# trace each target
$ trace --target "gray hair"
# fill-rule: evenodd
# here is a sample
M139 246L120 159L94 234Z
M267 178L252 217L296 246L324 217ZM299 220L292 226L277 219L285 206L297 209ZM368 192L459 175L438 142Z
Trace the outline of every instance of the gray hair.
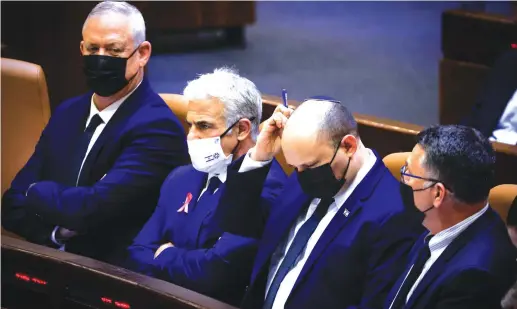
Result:
M90 18L96 16L102 16L114 13L121 14L129 19L132 30L132 34L134 42L135 48L146 40L146 28L144 19L140 11L134 6L128 3L121 1L104 1L99 3L92 9L83 25L83 31L87 23Z
M324 112L324 116L317 120L319 128L318 133L318 138L323 138L329 141L333 147L338 147L343 137L349 134L359 138L357 122L348 108L342 103L337 101L335 102L327 100L317 99L308 99L301 104L295 111L296 112L305 106L311 109L317 108Z
M251 131L251 135L254 141L259 134L259 127L262 115L262 99L261 94L253 82L239 75L236 70L226 67L214 69L213 73L203 74L196 79L188 82L188 83L182 94L189 100L202 100L216 98L220 100L224 105L224 113L226 120L227 128L242 118L246 118L250 120L252 125Z

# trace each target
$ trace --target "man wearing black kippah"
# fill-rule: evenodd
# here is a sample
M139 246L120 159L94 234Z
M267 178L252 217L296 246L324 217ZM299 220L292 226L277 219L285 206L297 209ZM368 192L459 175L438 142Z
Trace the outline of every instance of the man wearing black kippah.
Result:
M274 157L282 149L287 162L296 168L285 184L283 191L273 204L272 211L264 231L254 265L250 283L241 308L286 309L380 308L389 290L404 267L409 249L422 231L421 214L405 206L397 181L385 166L377 153L363 144L357 129L357 124L351 113L344 104L331 98L321 96L304 101L294 112L283 106L278 106L271 118L264 123L256 144L244 157L241 167L250 166L255 168L229 175L227 193L234 197L234 207L224 212L234 216L233 220L228 220L226 227L230 231L239 230L241 225L254 226L260 218L259 191L253 188L261 188Z

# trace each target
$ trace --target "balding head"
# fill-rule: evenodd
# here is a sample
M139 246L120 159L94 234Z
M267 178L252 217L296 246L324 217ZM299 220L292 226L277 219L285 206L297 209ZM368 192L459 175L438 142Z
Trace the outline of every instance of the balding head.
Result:
M284 135L289 137L304 138L312 138L316 140L329 142L332 146L337 147L344 136L350 134L358 137L357 124L349 110L341 103L337 101L319 100L310 99L305 101L298 107L290 118L284 131Z
M332 165L336 178L341 178L345 169L349 159L356 151L358 142L357 123L348 109L341 103L336 101L322 100L307 100L300 105L289 118L282 134L282 149L287 162L295 167L300 171L309 168L316 167L331 161L336 152L336 155Z

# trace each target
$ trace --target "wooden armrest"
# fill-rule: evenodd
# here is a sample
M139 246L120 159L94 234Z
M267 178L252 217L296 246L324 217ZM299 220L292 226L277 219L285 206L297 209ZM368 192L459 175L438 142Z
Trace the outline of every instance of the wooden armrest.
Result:
M46 282L44 286L40 286L40 292L52 299L54 303L60 303L65 296L69 299L73 299L97 307L102 306L101 297L107 297L114 300L119 299L134 308L187 308L234 309L234 307L173 284L92 259L38 245L21 240L2 235L2 290L8 286L19 286L25 282L18 280L16 275L36 276ZM25 284L23 291L35 288L30 281ZM25 296L17 294L12 297L22 298Z

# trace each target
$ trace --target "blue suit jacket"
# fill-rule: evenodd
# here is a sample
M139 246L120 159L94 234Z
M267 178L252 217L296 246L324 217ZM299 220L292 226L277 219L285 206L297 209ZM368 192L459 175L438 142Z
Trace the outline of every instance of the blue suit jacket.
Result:
M405 308L418 309L429 309L433 308L446 309L486 309L501 308L501 299L515 281L517 274L517 253L510 240L504 224L497 214L490 208L451 243L432 266L414 290ZM410 252L410 260L406 268L392 289L385 303L385 308L389 308L410 267L414 264L416 254L424 243L425 232Z
M218 208L233 197L226 194L228 181L221 185L209 200L199 204L196 202L206 184L208 174L200 172L189 165L178 168L171 173L163 184L157 209L129 248L130 261L128 267L136 271L168 281L229 303L237 303L241 300L248 282L259 239L243 232L227 233L220 222ZM267 176L260 198L264 204L266 214L267 209L280 192L287 177L279 164L275 161ZM176 247L166 249L154 260L154 255L159 246L170 241ZM192 194L188 213L178 211L185 201L188 193ZM239 168L242 158L232 164L228 169L229 174Z
M119 108L104 129L89 153L82 169L83 181L76 187L76 175L70 175L77 168L73 159L77 141L84 130L90 110L92 92L64 101L54 112L43 132L32 156L15 178L2 199L2 224L4 228L25 237L28 241L56 247L50 240L51 230L58 225L80 233L66 243L66 251L117 264L124 260L122 254L153 211L157 201L161 184L172 169L189 161L185 133L178 119L144 78L141 84ZM29 189L27 198L25 192L32 183L37 183Z
M413 209L406 209L403 204L398 182L384 165L378 155L376 163L340 209L327 228L311 253L286 303L285 308L301 309L306 308L377 308L381 307L389 290L406 263L405 258L415 240L424 231L421 224L422 216ZM288 180L281 196L276 201L270 217L264 231L254 265L249 287L242 303L242 308L261 308L265 297L265 286L270 267L270 260L277 247L285 240L291 228L303 209L313 199L302 192L295 172ZM250 192L252 186L260 186L262 179L256 178L253 183L249 180L236 187L232 195L238 197L239 205L233 205L236 212L240 211L241 220L234 220L233 229L239 225L254 225L253 218L257 216L256 193ZM348 209L348 217L343 213ZM247 177L244 172L241 177Z

